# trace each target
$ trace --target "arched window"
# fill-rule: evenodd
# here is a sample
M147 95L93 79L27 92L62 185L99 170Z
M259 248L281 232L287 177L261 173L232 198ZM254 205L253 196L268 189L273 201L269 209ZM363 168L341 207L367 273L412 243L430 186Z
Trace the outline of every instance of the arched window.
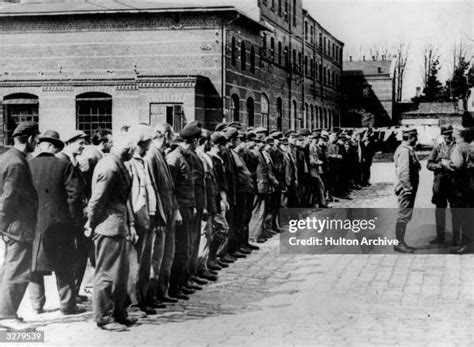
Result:
M281 16L282 16L282 0L278 0L278 15Z
M270 41L270 58L272 62L274 62L275 56L275 41L273 37L272 37Z
M281 66L282 60L282 46L281 42L278 42L278 65Z
M254 99L252 98L248 98L247 101L247 116L248 126L254 127L252 126L256 125L254 123L254 113L255 115L254 108Z
M310 112L311 122L310 126L311 130L314 130L316 128L316 124L314 116L314 107L312 104L310 107Z
M306 20L304 24L304 29L305 41L308 41L308 23Z
M4 121L4 145L13 145L13 140L12 136L13 132L19 123L25 121L33 121L37 123L39 122L39 101L38 96L25 93L19 93L13 94L4 97L3 101Z
M294 99L292 102L292 103L290 119L290 129L292 130L296 130L297 109L297 103Z
M244 41L242 41L241 46L241 68L244 72L246 69L246 46Z
M250 55L250 69L251 73L255 73L255 49L253 45L251 46Z
M268 128L269 126L269 102L268 97L264 94L262 94L261 101L261 126L264 127Z
M325 128L329 128L328 115L327 109L325 108L323 112L324 112L324 119L323 117L324 126Z
M231 98L231 104L230 111L231 109L232 120L235 121L239 122L240 120L240 102L239 97L235 94L233 94Z
M281 97L277 98L277 128L280 132L282 129L282 122L283 106L283 102Z
M91 92L78 95L76 98L76 128L85 132L86 134L91 135L98 128L112 129L112 97L108 94L96 92Z
M266 33L263 33L262 36L262 48L261 55L262 57L266 57L267 43L267 37Z
M235 37L232 37L231 48L231 64L234 66L236 66L236 41Z
M312 58L310 60L310 75L309 77L313 79L314 77L314 62Z
M315 108L315 127L317 128L321 128L321 126L319 118L319 109L317 105Z
M323 82L325 86L327 83L327 70L325 66L323 69L324 73L323 71Z

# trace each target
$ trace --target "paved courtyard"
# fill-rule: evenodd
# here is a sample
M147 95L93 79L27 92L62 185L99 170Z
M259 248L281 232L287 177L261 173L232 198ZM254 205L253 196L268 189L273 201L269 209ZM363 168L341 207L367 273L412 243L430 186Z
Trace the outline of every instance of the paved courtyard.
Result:
M60 346L71 345L103 345L224 346L247 345L251 346L360 345L401 344L474 345L473 319L474 305L474 256L435 255L431 254L413 255L279 255L279 243L277 237L263 245L261 250L223 270L218 281L205 287L203 291L194 294L189 301L171 305L157 315L143 320L141 325L123 333L108 333L95 328L90 313L65 319L55 312L34 316L30 313L28 299L24 300L21 312L27 320L34 321L38 328L45 331L47 344ZM353 194L354 200L340 201L336 207L395 207L396 201L393 196L393 163L377 163L373 169L373 186ZM418 206L430 207L431 175L423 171ZM57 296L54 292L53 279L49 278L48 307L57 307Z

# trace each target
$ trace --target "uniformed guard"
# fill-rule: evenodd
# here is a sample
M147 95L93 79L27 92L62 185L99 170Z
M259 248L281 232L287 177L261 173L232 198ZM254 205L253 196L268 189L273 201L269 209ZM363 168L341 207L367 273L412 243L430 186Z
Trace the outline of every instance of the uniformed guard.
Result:
M474 223L474 215L471 210L474 206L474 145L473 136L474 128L463 129L456 133L456 144L452 151L450 161L443 160L442 165L448 167L453 170L454 180L453 185L455 198L453 210L454 214L453 218L459 219L459 224L462 234L462 246L452 251L451 253L458 254L474 253L474 237L472 234L472 226Z
M413 253L415 248L408 246L404 240L407 224L411 220L417 191L419 182L419 173L421 166L414 149L417 142L417 138L418 134L416 129L403 131L403 141L395 152L394 157L397 181L395 185L395 193L398 197L399 209L396 227L396 237L399 242L394 248L395 251L405 253Z
M428 159L427 169L434 172L433 193L432 202L436 207L435 217L436 219L436 228L437 236L429 243L433 245L443 244L445 240L445 233L446 211L449 202L450 207L453 207L454 194L453 193L453 176L451 170L442 165L442 160L449 160L455 144L453 136L453 129L451 125L441 127L441 134L444 140L434 147ZM459 228L456 217L452 219L453 243L455 246L459 246Z

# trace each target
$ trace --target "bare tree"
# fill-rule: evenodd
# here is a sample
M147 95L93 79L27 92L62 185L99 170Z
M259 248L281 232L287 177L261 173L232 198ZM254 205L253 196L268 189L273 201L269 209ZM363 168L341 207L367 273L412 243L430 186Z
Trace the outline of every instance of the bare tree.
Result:
M439 56L438 50L431 42L424 47L423 52L423 60L424 58L423 67L423 83L425 87L427 86L429 78L434 66L439 64L440 54Z
M403 43L398 46L397 51L396 63L395 68L395 81L396 85L395 96L395 101L400 103L402 99L403 89L403 84L405 73L407 63L408 59L409 45L403 44Z

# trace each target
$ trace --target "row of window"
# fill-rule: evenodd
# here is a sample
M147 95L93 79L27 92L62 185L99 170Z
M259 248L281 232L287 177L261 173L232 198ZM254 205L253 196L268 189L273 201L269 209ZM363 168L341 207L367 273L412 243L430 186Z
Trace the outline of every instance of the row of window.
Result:
M263 5L269 6L272 11L277 13L278 16L283 18L285 21L289 21L291 15L292 20L293 26L297 26L296 0L292 0L292 7L294 10L292 11L290 5L289 0L262 0Z
M333 87L338 87L340 83L340 75L335 71L317 62L311 57L308 63L308 57L306 54L303 61L302 52L298 52L294 49L292 52L292 68L294 73L298 73L311 78L318 80L326 85ZM273 37L270 40L270 56L267 58L281 67L283 62L286 68L290 68L290 59L288 49L287 45L282 52L282 42L278 42L277 54L275 60L275 41ZM242 41L240 45L240 64L242 72L247 70L247 51L245 41ZM233 66L237 66L237 42L234 36L232 37L231 46L231 62ZM250 45L250 72L255 74L256 55L254 46ZM262 56L266 58L267 46L266 34L263 38Z
M86 93L76 96L76 129L83 130L87 135L92 135L95 130L101 128L112 129L112 97L104 93ZM11 145L13 141L12 136L14 130L19 123L25 121L30 121L39 122L39 98L35 95L23 93L9 95L3 98L2 104L4 117L4 145ZM182 104L162 103L151 103L149 111L149 121L150 125L154 126L161 122L165 122L172 125L175 131L180 131L185 123L185 118Z
M302 128L308 128L312 130L319 128L329 128L333 126L333 121L336 115L335 111L321 106L305 104L303 113L298 117L298 103L293 99L291 106L289 122L289 128L295 130ZM248 127L257 126L269 127L270 121L270 103L267 96L263 93L261 100L261 120L260 124L255 124L255 108L254 101L251 97L246 100L246 119L241 119L240 99L238 95L234 94L231 96L230 113L233 121L246 123ZM277 129L281 131L283 127L283 101L280 97L276 99L276 121Z

